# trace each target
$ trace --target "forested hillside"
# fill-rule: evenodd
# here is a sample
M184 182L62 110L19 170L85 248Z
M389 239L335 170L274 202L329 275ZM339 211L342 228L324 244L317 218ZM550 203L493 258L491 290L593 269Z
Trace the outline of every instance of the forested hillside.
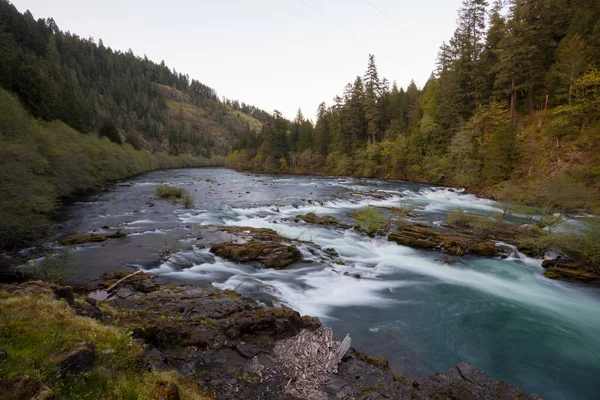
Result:
M245 132L260 131L262 123L271 117L260 109L237 101L220 100L213 89L165 66L134 55L132 51L125 53L114 51L91 38L85 39L59 29L51 18L35 20L30 12L20 13L8 0L0 0L0 194L0 250L30 246L37 238L44 237L51 223L54 207L62 197L154 169L222 164L233 143Z
M513 200L566 205L572 208L589 208L591 199L598 198L600 173L600 2L588 0L514 0L489 4L484 0L464 0L458 14L457 27L453 37L441 45L437 65L426 85L420 90L413 81L404 89L379 76L374 56L369 57L367 71L346 86L342 95L335 97L332 105L320 104L315 125L299 114L291 123L275 112L273 121L265 125L259 135L248 133L228 159L233 168L279 172L320 173L403 179L465 186L477 191Z
M164 62L157 64L145 57L141 58L130 51L123 53L105 46L101 40L81 38L74 34L61 31L52 18L35 20L29 10L22 14L7 0L0 0L0 86L17 94L24 105L35 117L48 121L60 120L82 133L99 133L118 143L127 142L135 148L166 152L172 155L187 154L206 157L228 154L231 142L240 134L247 130L258 129L269 115L258 108L234 101L221 101L213 89L166 66Z

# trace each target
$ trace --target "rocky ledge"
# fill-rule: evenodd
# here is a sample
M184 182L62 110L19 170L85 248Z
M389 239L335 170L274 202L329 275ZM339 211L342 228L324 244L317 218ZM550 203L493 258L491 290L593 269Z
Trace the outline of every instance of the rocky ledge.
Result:
M461 363L443 372L413 381L393 374L384 358L367 356L351 348L342 359L335 374L326 372L325 365L333 352L340 348L340 343L329 328L323 327L316 318L300 315L294 310L284 307L262 307L255 301L233 292L192 286L153 287L151 291L138 283L148 279L138 274L133 282L122 281L113 291L103 307L101 318L105 323L124 327L132 331L134 336L143 342L146 350L144 362L152 369L175 370L187 377L194 379L220 399L468 399L542 399L537 395L528 395L510 384L494 381L484 373L469 365Z

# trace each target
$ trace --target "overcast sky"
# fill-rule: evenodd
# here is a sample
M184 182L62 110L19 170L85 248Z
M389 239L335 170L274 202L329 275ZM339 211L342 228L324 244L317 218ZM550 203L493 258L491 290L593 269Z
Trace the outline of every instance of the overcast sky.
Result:
M434 67L439 46L453 34L460 0L169 0L11 0L22 13L29 8L35 18L53 17L60 28L86 38L102 39L105 45L124 52L131 48L136 55L145 55L157 62L164 60L167 65L215 89L219 95L253 104L270 112L278 108L287 118L293 118L300 106L305 116L314 120L318 104L324 101L331 106L334 95L341 94L345 85L366 70L369 52L375 55L380 75L406 88L412 78L419 87L423 86Z

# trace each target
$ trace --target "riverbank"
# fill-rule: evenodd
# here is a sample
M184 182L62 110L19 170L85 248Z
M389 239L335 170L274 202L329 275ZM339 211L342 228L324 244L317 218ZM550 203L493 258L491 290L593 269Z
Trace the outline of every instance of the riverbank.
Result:
M146 270L164 287L180 285L234 290L272 308L285 304L303 315L316 316L341 339L350 332L353 346L368 354L388 356L391 370L413 381L446 369L460 361L479 367L494 377L555 399L593 398L597 328L597 296L594 288L558 282L543 277L542 261L515 254L515 249L499 248L508 258L476 256L467 249L465 256L436 251L398 245L379 233L377 217L373 229L361 213L368 209L384 215L383 224L405 211L406 224L425 225L451 233L445 218L457 207L493 223L503 205L450 189L405 183L364 179L250 175L223 169L184 169L150 173L79 199L60 210L56 241L47 246L60 251L67 249L77 266L68 276L93 289L107 280L101 272ZM194 203L190 208L157 198L156 187L164 181L193 195ZM95 237L90 243L59 246L58 238ZM280 260L263 257L267 243L273 254L281 254ZM94 241L119 230L127 236ZM287 246L295 246L303 258L299 260ZM519 216L508 216L510 223L522 223ZM250 243L248 248L221 245ZM263 267L265 262L281 269ZM569 340L575 333L581 340Z
M161 287L149 275L137 274L117 284L106 301L96 301L86 293L74 295L72 289L42 282L0 286L3 333L1 337L0 384L14 399L35 398L69 398L92 395L96 398L120 398L126 394L152 399L256 399L260 398L281 399L362 399L403 398L426 399L453 398L504 399L542 399L537 395L527 395L514 386L501 382L494 382L484 373L464 363L438 374L413 381L393 374L383 358L368 356L350 348L333 374L324 370L331 352L341 347L338 339L315 318L300 315L289 308L263 308L255 301L241 296L234 292L185 285ZM53 335L56 329L63 330L50 345L39 347L44 338ZM114 274L105 284L122 277ZM138 373L136 382L129 380ZM107 292L94 292L95 297Z
M0 252L32 246L44 239L52 223L57 204L66 197L89 190L102 188L105 184L133 177L145 172L162 169L221 165L225 160L217 157L209 159L186 154L175 156L158 149L153 153L147 150L138 150L128 143L118 144L104 137L78 132L60 121L44 122L36 120L24 109L15 96L0 88L0 115L11 118L0 118L0 209L2 213L0 220Z

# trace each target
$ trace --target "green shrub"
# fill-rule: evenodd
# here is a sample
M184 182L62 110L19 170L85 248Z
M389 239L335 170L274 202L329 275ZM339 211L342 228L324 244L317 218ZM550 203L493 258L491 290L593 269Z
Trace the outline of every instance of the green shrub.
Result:
M384 214L383 214L374 207L372 206L367 206L366 208L359 210L350 213L351 216L358 221L358 229L363 232L370 236L374 235L379 231L387 227L387 222Z
M156 188L156 193L159 198L164 199L176 198L177 199L181 198L184 195L185 191L184 189L173 186L166 184L159 184Z
M33 263L33 276L37 279L55 283L60 283L76 269L78 265L74 260L72 256L68 250L64 249L57 253L44 257L43 260L39 261Z
M582 258L600 269L600 219L596 218L589 218L585 220L585 227L582 236L577 240L578 252Z
M170 199L176 203L181 203L184 207L189 208L193 207L194 203L193 197L187 190L166 184L159 184L156 188L156 193L159 198L164 199Z
M477 216L470 214L459 208L447 214L446 219L446 224L452 227L462 229L469 229L473 228L478 218Z

